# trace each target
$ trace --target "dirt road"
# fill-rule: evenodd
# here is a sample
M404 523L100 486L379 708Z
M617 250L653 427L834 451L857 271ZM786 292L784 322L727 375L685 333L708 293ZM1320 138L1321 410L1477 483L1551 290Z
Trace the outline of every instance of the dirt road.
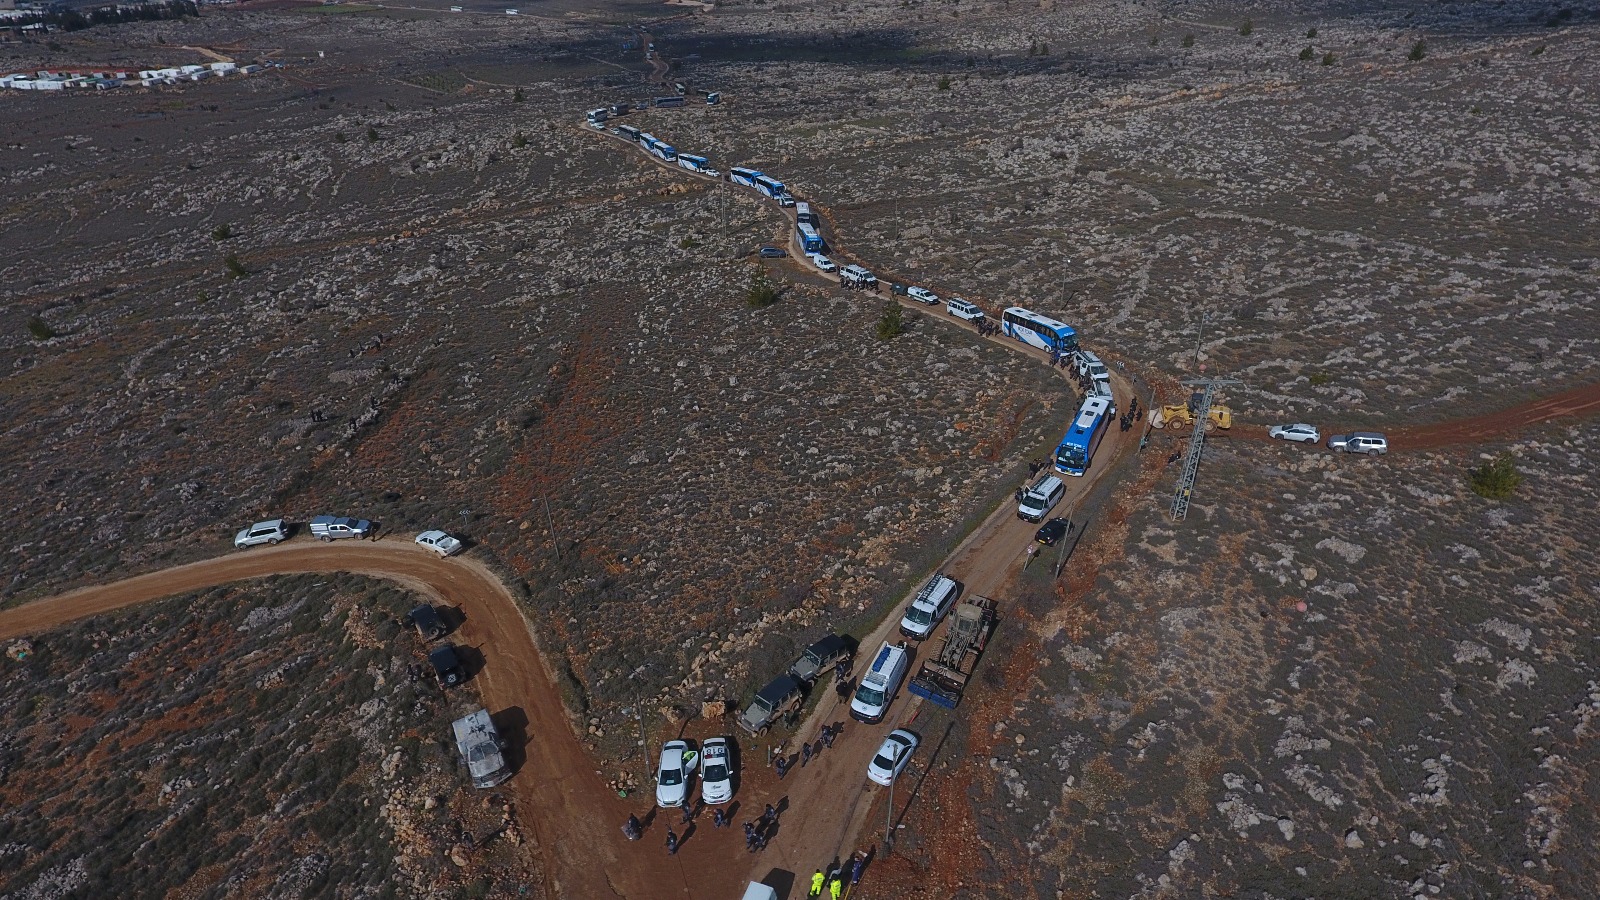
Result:
M701 880L667 857L662 849L628 844L618 830L629 811L607 786L569 722L529 627L512 595L490 571L472 559L442 559L414 545L406 534L374 542L346 541L328 544L302 539L206 560L105 585L82 589L0 613L0 640L40 633L70 622L162 598L247 579L279 574L349 572L393 580L465 613L457 641L480 649L486 665L473 681L490 713L511 720L525 720L521 755L528 760L508 783L517 800L518 818L545 858L548 894L553 897L699 897Z

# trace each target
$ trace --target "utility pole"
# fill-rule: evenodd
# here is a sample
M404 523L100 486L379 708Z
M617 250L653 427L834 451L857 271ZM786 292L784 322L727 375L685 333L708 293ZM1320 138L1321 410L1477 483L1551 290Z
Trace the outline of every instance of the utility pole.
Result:
M884 846L885 857L892 855L893 835L894 788L899 772L894 772L891 776L891 781L889 786L888 803L886 814L886 828Z
M1209 315L1209 311L1202 306L1198 328L1194 354L1194 361L1195 369L1197 374L1201 372L1200 365L1200 354L1203 341L1203 334L1205 325Z
M1228 378L1183 380L1182 384L1202 388L1200 400L1190 412L1193 419L1193 429L1183 469L1176 485L1171 508L1171 516L1176 523L1185 520L1203 451L1203 444L1209 421L1209 414L1217 387L1243 383L1239 380Z
M547 526L550 533L553 544L559 559L563 558L559 544L559 540L553 525L553 521L547 496L541 496L547 520Z
M1066 532L1064 533L1059 541L1058 550L1058 558L1055 566L1054 577L1059 580L1064 563L1068 538L1076 528L1076 525L1069 520Z

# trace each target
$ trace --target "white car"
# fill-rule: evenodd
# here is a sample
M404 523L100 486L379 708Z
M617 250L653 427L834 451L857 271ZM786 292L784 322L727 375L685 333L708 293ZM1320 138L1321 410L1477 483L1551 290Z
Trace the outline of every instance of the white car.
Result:
M415 543L433 551L444 557L448 557L461 551L463 547L462 542L442 530L430 530L417 535Z
M733 793L728 740L722 737L713 737L705 741L701 749L702 765L701 785L703 802L708 805L718 805L728 802L732 797Z
M686 741L674 740L666 743L662 750L657 777L656 799L659 806L671 808L684 806L688 795L690 778L698 761L698 754L691 750Z
M919 743L919 738L911 732L903 729L896 729L888 734L879 750L869 765L867 773L870 780L880 785L887 786L903 771Z
M837 265L823 253L811 254L811 260L814 266L823 273L833 273L837 271Z
M258 522L246 529L242 530L236 535L235 544L236 548L241 549L265 543L274 545L287 538L287 527L282 519Z
M1296 442L1311 443L1317 443L1321 441L1320 431L1313 425L1301 423L1294 424L1274 426L1269 429L1269 436L1273 438Z
M940 302L939 297L931 291L921 287L909 287L906 293L911 298L928 305L935 305Z

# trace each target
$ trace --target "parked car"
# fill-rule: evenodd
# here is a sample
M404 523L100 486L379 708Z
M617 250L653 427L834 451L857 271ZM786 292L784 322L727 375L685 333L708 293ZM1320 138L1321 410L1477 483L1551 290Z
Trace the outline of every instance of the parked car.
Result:
M824 273L833 273L837 271L838 267L830 258L823 254L819 253L810 255L811 260L814 266L820 271Z
M447 688L462 683L465 679L465 673L455 646L451 644L445 644L432 651L429 655L429 661L433 668L440 686Z
M309 530L312 536L325 542L346 538L366 538L371 532L371 523L367 520L348 517L337 517L329 515L321 515L310 519Z
M892 295L899 296L909 296L909 288L905 285L895 282L891 282L890 285Z
M888 734L879 750L870 763L867 772L868 778L879 785L888 786L903 771L919 743L919 738L913 733L904 729L896 729Z
M759 247L758 253L761 258L783 258L787 256L787 252L783 249L767 245Z
M803 695L801 683L786 674L775 678L758 692L752 702L739 716L738 723L743 729L753 734L762 734L779 718L799 708Z
M666 743L663 747L658 768L656 796L658 805L662 807L680 807L685 804L688 793L690 779L698 757L684 740L674 740Z
M981 322L985 319L984 313L975 304L960 298L951 298L947 303L947 314L971 323Z
M448 557L461 551L463 546L460 541L447 533L439 530L431 530L420 533L415 539L415 543L433 551L443 557Z
M1037 530L1035 537L1037 543L1047 546L1052 546L1065 537L1072 525L1067 518L1057 517L1052 519Z
M850 658L853 654L849 642L837 635L830 633L807 647L798 660L790 666L789 674L799 681L809 684L815 681L821 673L834 666L841 660Z
M784 208L790 208L795 206L796 202L794 198L791 194L785 192L779 194L776 199L780 206Z
M507 742L499 734L487 710L480 708L474 712L453 722L452 727L458 751L468 768L474 787L485 789L493 787L503 782L512 775L503 754Z
M723 737L714 737L706 740L701 749L702 767L701 785L703 802L708 805L716 805L728 802L733 794L729 741Z
M442 637L449 633L449 627L433 606L428 604L423 604L412 610L407 617L408 622L416 628L420 636L426 641L431 641Z
M1327 445L1331 450L1352 453L1365 453L1370 456L1385 454L1388 448L1387 438L1380 433L1370 432L1355 432L1348 435L1341 434L1330 437Z
M940 301L938 296L931 291L921 287L914 287L907 288L907 295L913 299L928 305L937 305Z
M1321 439L1320 431L1314 426L1309 424L1299 423L1298 424L1280 425L1269 428L1269 437L1289 441L1307 443L1318 443Z
M258 522L246 529L242 530L235 536L235 548L242 549L262 544L275 545L288 537L287 527L282 519Z

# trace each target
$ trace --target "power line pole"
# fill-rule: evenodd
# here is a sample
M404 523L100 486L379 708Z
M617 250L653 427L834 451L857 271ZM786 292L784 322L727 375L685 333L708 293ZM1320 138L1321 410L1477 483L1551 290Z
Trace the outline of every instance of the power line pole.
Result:
M1176 523L1185 520L1203 451L1204 438L1209 424L1209 415L1216 389L1225 385L1242 384L1240 380L1229 378L1183 380L1182 384L1202 388L1200 400L1190 412L1193 423L1193 430L1188 451L1184 461L1184 467L1176 485L1171 508L1171 516Z

